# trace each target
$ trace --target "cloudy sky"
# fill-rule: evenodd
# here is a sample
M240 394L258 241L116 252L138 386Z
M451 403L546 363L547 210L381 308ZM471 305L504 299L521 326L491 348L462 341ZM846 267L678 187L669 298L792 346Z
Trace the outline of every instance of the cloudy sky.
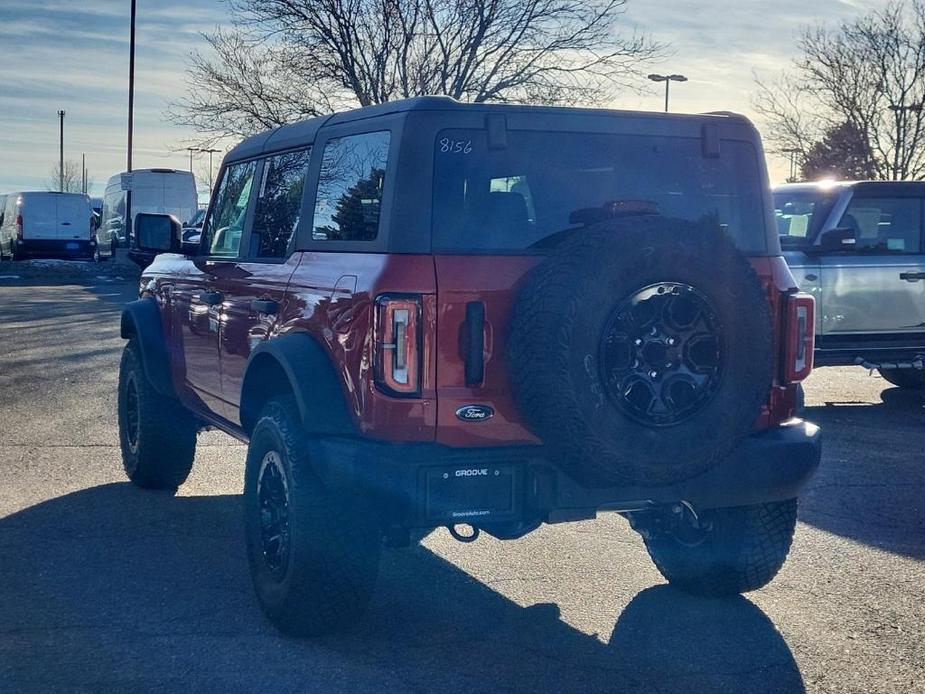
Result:
M65 109L65 157L77 160L85 153L95 193L100 194L107 178L125 168L129 0L0 0L0 192L44 187L58 154L57 110ZM703 0L630 0L626 22L670 45L672 54L657 69L686 74L691 81L672 87L672 111L732 110L750 114L754 72L769 76L783 69L793 57L796 39L802 26L822 22L837 23L884 4L885 0ZM136 75L135 167L188 167L185 141L191 134L168 123L163 114L169 102L184 95L187 54L203 45L200 34L228 21L221 0L138 0ZM613 104L618 107L661 110L663 95L655 84L647 95L628 94ZM771 160L772 179L786 176L786 163Z

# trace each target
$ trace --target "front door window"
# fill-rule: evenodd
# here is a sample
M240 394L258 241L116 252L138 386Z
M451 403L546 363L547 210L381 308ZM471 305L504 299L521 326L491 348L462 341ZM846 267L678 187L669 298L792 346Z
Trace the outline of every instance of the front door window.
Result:
M247 161L227 167L222 177L210 214L203 231L203 243L207 253L211 256L226 257L236 257L239 251L250 194L256 170L256 161Z

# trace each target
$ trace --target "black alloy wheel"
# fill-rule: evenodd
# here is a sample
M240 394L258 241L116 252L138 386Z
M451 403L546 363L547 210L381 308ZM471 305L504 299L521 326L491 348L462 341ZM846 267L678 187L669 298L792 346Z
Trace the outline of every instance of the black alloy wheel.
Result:
M601 380L609 398L622 411L640 423L662 427L676 425L695 415L712 399L720 386L723 370L723 338L719 317L705 295L686 283L663 282L645 287L633 293L619 305L605 325L601 340Z
M132 453L137 453L140 436L140 403L137 382L134 374L130 374L126 379L125 390L125 432L126 442Z
M276 578L282 577L287 571L290 553L290 519L289 492L279 453L270 450L263 458L257 484L257 493L260 512L260 531L262 555L268 572Z

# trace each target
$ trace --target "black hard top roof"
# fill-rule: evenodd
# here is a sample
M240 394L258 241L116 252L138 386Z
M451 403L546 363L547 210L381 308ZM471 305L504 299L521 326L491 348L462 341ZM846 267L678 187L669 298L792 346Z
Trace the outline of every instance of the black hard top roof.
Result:
M269 152L283 150L311 143L322 126L347 123L382 116L417 111L457 111L510 112L547 114L612 116L667 120L736 120L747 123L746 117L730 112L719 112L704 114L686 114L591 108L477 103L461 102L448 96L423 96L379 104L314 118L282 126L247 138L229 152L225 161L244 159Z
M925 194L925 181L832 181L824 180L824 181L784 184L774 187L774 192L814 192L826 190L842 190L848 188L867 194Z

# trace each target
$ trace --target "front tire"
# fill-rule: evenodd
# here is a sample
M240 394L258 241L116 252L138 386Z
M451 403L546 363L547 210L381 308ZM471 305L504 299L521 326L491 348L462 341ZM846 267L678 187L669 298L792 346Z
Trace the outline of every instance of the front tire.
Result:
M911 369L882 369L878 369L881 376L890 383L903 389L918 390L925 389L925 370Z
M381 550L381 531L374 512L357 491L327 488L318 478L311 466L308 453L309 443L296 416L297 406L292 397L272 401L266 406L252 433L247 457L244 494L246 544L253 583L258 601L267 618L283 633L296 636L318 636L343 629L360 617L368 604L377 580Z
M760 588L769 583L783 566L791 545L797 518L797 499L786 501L719 509L703 512L699 518L700 530L695 530L684 520L659 523L644 535L647 549L657 569L673 585L691 594L716 597L739 594Z
M195 419L175 398L165 397L157 392L146 376L137 339L133 337L124 349L120 366L118 398L119 434L125 472L133 484L148 489L176 489L185 481L191 470L195 454L197 427Z

